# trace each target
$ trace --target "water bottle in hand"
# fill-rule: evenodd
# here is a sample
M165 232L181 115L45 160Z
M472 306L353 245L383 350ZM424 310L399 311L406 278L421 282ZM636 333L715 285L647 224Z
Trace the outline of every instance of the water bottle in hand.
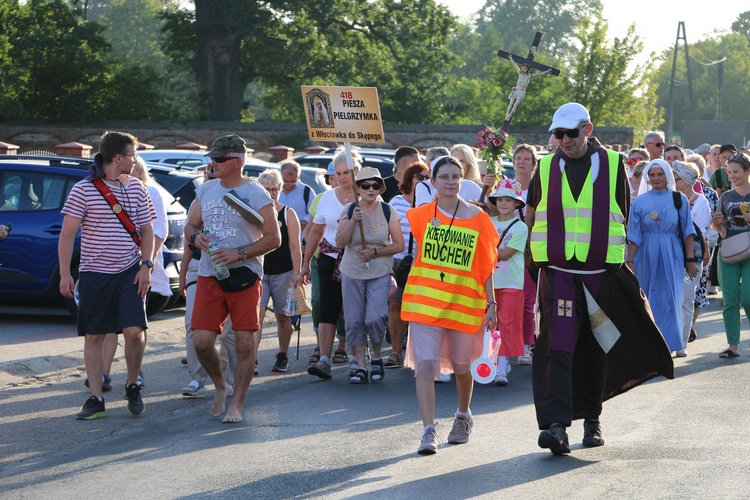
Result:
M228 278L230 275L229 271L225 265L217 263L212 262L214 273L217 279L222 280ZM215 236L212 236L207 228L204 228L204 233L209 239L209 257L212 258L214 257L215 253L219 248L218 242Z
M285 316L292 316L296 315L296 289L294 285L291 285L288 289L287 297L285 306L284 311Z

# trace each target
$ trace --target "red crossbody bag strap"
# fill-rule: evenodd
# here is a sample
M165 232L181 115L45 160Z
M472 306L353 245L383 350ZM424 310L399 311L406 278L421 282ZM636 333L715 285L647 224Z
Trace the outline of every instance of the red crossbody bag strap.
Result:
M123 226L129 234L137 246L140 247L141 241L139 236L136 231L136 227L130 219L122 207L117 201L114 195L106 184L99 178L91 181L110 206L117 217Z

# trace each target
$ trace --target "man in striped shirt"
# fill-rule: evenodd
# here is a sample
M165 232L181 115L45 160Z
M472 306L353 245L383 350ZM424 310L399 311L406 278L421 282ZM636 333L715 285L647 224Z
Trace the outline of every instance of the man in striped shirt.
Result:
M128 373L126 392L129 413L136 416L141 415L145 409L137 380L145 349L147 323L145 309L145 298L150 286L154 237L152 223L157 217L147 190L140 181L129 176L135 164L137 139L130 134L118 132L105 132L101 139L100 150L90 168L92 175L78 182L72 189L62 210L64 219L58 247L60 267L60 293L70 299L73 295L75 283L71 273L71 267L75 238L80 227L82 232L79 277L78 334L85 337L84 349L85 361L91 396L77 415L78 419L89 420L106 416L102 392L103 350L106 333L122 333L125 340L125 354ZM118 216L122 211L135 227L132 235ZM115 197L111 204L104 198L109 190ZM98 178L104 183L101 192L94 183ZM135 242L140 237L140 245Z

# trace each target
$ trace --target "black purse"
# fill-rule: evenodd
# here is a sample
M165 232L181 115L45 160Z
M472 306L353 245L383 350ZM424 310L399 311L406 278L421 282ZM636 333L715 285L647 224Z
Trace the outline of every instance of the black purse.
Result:
M216 279L222 291L227 292L238 292L248 288L254 285L258 279L258 275L249 268L245 266L238 267L229 269L230 277L221 280Z

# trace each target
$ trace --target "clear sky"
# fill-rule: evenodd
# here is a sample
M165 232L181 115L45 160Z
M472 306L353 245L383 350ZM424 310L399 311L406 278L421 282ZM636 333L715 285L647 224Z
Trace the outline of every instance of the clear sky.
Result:
M730 30L731 25L740 13L750 11L750 0L713 0L707 1L661 0L602 0L604 7L604 16L609 22L609 38L624 36L630 24L636 23L638 33L644 41L644 58L653 51L659 54L665 49L674 46L679 21L685 21L687 42L691 44L707 38L707 35L717 30ZM436 0L450 8L453 13L462 18L467 18L482 8L486 0Z

